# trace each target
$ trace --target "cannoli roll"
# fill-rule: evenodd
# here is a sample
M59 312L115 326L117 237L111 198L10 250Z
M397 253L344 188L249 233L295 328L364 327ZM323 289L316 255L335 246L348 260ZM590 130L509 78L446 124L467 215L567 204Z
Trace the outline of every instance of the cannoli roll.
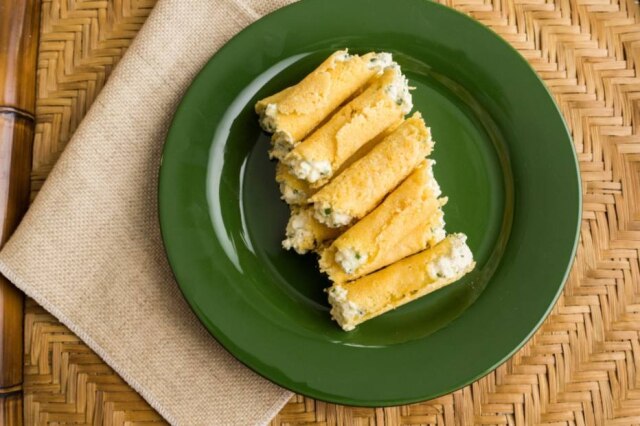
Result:
M352 164L359 160L371 151L374 147L397 129L401 125L405 118L401 118L395 122L381 133L373 139L369 141L360 148L350 157L348 159L334 174L334 177L338 175ZM318 185L312 185L315 187Z
M322 252L319 262L320 268L335 283L350 281L375 271L413 254L434 246L445 237L445 229L444 214L441 207L447 200L437 198L441 193L432 171L433 160L426 160L375 209L334 241L329 247Z
M309 199L314 206L316 220L330 227L338 227L350 224L353 220L362 218L379 204L383 198L410 174L423 159L431 153L433 146L430 132L419 113L415 113L412 117L403 122L396 130L371 149L369 153L342 172Z
M280 186L280 198L288 204L297 205L308 204L309 198L319 190L310 186L308 182L297 178L282 162L278 162L276 169L276 181ZM338 172L339 173L369 153L373 147L385 138L401 124L403 120L399 120L388 128L374 139L369 141L344 163Z
M273 95L267 97L263 99L258 101L255 106L255 111L258 115L262 116L265 112L266 109L269 104L276 104L285 98L292 91L295 86L290 86Z
M290 205L300 205L308 203L308 198L316 192L316 189L310 188L308 183L295 177L283 163L278 162L276 169L276 181L279 185L281 195L281 199Z
M290 218L286 228L286 236L281 245L287 250L294 250L299 254L303 254L318 249L322 244L339 236L345 230L342 228L330 228L316 221L313 216L313 210L308 207L302 207L292 206Z
M279 185L282 200L291 205L302 205L308 203L308 198L318 190L310 186L308 182L298 179L282 162L278 162L276 169L276 180ZM400 125L403 120L399 120L374 139L368 142L362 147L351 157L342 166L338 173L345 169L354 162L358 160L368 153L375 145L381 141Z
M466 236L462 234L451 234L434 247L399 261L379 271L350 282L334 285L328 289L328 298L331 305L331 315L345 331L353 330L358 324L419 298L458 280L475 267L472 254L466 243Z
M255 108L260 117L260 123L263 129L273 134L272 139L273 147L271 157L280 159L317 126L334 110L375 76L393 64L391 55L387 53L369 53L362 56L348 54L345 49L334 53L315 70L294 86L268 98L258 101Z
M294 148L283 160L297 177L307 181L316 186L320 186L327 182L342 165L360 148L399 120L412 109L412 103L407 80L401 73L399 67L392 67L387 69L381 77L373 81L366 90L335 113L330 119Z

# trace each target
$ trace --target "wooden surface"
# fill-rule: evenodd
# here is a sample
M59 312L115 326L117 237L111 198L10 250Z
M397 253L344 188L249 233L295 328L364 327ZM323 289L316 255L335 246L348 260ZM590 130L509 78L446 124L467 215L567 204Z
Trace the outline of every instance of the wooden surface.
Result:
M0 177L0 245L4 243L14 228L28 204L29 186L29 176L31 156L31 143L34 133L33 120L19 115L14 112L3 112L0 107L0 169L2 173ZM0 394L14 388L22 382L22 351L15 348L22 344L22 326L23 298L20 292L0 276L0 328L2 332L0 343Z
M35 102L35 86L34 82L36 57L39 31L39 0L0 0L0 105L4 108L11 107L33 117Z
M8 394L3 397L3 401L0 405L0 424L10 426L19 425L23 425L23 396L22 392L13 392L15 393Z
M39 0L0 0L0 246L4 244L15 229L29 204L30 177L35 120L35 78L39 28ZM22 425L23 329L23 295L4 278L0 275L0 425Z
M640 268L640 98L640 7L631 0L442 0L448 5L472 15L505 38L526 57L550 88L572 132L579 158L584 186L584 215L577 259L561 299L537 335L509 361L475 384L433 401L408 406L374 409L342 407L295 396L275 419L272 424L435 424L446 425L488 424L623 425L640 424ZM35 194L67 141L154 4L154 0L112 0L96 2L76 0L44 0L42 12L42 32L38 70L37 121L32 189ZM76 337L30 300L25 315L25 423L30 424L69 422L92 424L159 424L162 420Z

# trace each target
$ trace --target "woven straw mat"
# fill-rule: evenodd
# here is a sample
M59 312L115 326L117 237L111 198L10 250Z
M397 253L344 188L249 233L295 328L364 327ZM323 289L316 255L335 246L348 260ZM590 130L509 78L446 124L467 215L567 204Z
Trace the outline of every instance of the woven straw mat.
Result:
M448 0L444 3L469 14L491 28L517 48L544 79L554 95L571 130L579 159L585 192L581 239L575 264L562 297L542 328L522 350L491 374L464 389L429 402L407 406L375 409L342 407L295 395L272 424L413 424L464 425L473 424L640 425L640 266L637 259L640 246L640 43L640 7L632 0ZM153 6L156 0L43 0L38 67L37 118L31 194L35 197L50 169ZM25 419L27 424L65 423L112 424L163 423L162 419L79 339L33 301L27 302L25 324Z

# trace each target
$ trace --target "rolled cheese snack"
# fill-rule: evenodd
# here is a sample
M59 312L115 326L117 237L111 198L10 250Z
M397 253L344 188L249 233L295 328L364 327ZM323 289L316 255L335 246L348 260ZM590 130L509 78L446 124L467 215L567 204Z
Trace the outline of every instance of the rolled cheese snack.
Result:
M295 177L283 163L278 162L276 169L276 181L279 185L281 195L281 199L290 205L302 205L308 203L308 198L316 192L316 190L310 187L308 183Z
M448 200L436 198L442 193L433 175L433 160L426 160L375 209L334 241L329 247L322 252L319 262L321 271L327 274L333 283L340 283L353 280L389 265L399 260L433 246L445 238L445 230L444 213L441 208Z
M297 178L282 162L278 162L276 169L276 180L279 185L281 193L281 199L290 205L303 205L309 203L308 198L317 192L317 188L310 186L308 182ZM368 142L363 146L343 164L338 173L345 169L354 162L358 160L368 153L372 148L394 130L402 123L402 118L388 128L374 139Z
M291 215L286 228L286 236L281 245L287 250L294 250L299 254L303 254L318 249L325 242L333 239L340 235L345 229L339 228L330 228L317 222L313 216L313 210L308 207L300 207L292 206Z
M286 97L292 91L295 86L290 86L273 95L267 97L263 99L258 101L255 106L255 111L258 115L262 116L265 112L266 109L269 104L276 104Z
M284 163L288 165L295 176L309 182L314 186L320 186L327 182L342 165L361 147L398 121L412 109L412 101L407 80L401 73L398 66L388 68L380 78L374 80L365 91L348 103L338 111L325 123L299 144L283 159Z
M338 227L350 224L353 220L362 218L379 204L385 196L404 180L433 149L433 143L430 132L418 112L404 122L383 140L372 148L370 152L350 166L312 196L309 200L314 206L315 218L330 227Z
M451 234L434 247L397 262L377 272L347 283L335 284L328 289L328 299L332 307L331 312L332 318L346 331L352 330L359 324L441 288L458 280L475 267L472 253L466 243L466 236L462 234Z
M404 120L404 118L402 118L395 122L376 137L365 144L348 159L334 174L335 177L351 165L362 158L372 150L372 149L400 126ZM314 184L307 184L316 193L322 185Z
M255 105L256 112L260 115L260 124L264 130L273 134L272 138L273 148L269 156L280 159L305 137L340 105L376 75L381 74L383 70L393 64L392 57L389 53L369 53L362 56L348 54L347 50L341 50L332 54L316 69L297 84L279 93L259 101Z

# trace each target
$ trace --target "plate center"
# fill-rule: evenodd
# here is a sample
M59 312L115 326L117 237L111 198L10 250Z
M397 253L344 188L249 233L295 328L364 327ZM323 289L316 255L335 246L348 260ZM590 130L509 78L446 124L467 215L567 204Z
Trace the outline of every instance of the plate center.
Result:
M269 136L260 131L252 107L255 98L246 106L233 125L227 143L247 147L240 169L240 194L243 242L249 246L255 258L255 265L261 264L261 279L254 284L264 288L263 295L275 305L284 302L294 304L300 312L300 322L313 329L322 328L322 334L334 341L338 340L347 344L376 346L401 343L421 338L434 332L450 323L475 301L485 287L501 256L507 237L513 205L511 191L511 176L505 148L500 134L488 114L463 88L414 59L395 54L413 86L414 110L421 111L437 142L432 157L436 160L435 175L449 201L445 207L446 232L465 232L478 265L475 271L457 283L362 325L354 332L344 334L330 319L324 290L330 283L318 270L315 254L303 256L282 249L281 244L289 214L289 207L282 201L275 179L275 162L268 160ZM276 76L261 93L272 93L292 83L310 67L317 55L309 55ZM274 297L273 286L281 293Z

